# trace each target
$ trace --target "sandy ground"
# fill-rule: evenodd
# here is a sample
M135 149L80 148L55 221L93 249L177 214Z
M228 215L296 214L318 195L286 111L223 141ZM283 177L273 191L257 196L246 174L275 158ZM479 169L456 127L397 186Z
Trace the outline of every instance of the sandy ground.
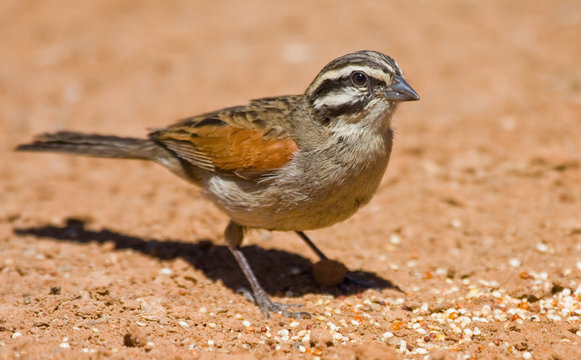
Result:
M578 0L466 1L356 1L231 2L106 0L89 2L4 0L0 4L0 250L0 358L83 358L354 359L581 359L581 4ZM167 125L177 119L262 97L302 92L325 63L343 54L364 48L386 52L396 59L423 100L401 106L395 120L397 134L391 164L373 201L347 222L308 233L327 254L378 285L378 289L346 291L316 285L311 272L316 257L293 233L252 233L245 251L266 290L280 302L302 303L312 319L265 318L245 296L247 285L222 240L227 220L196 189L153 164L12 152L14 146L41 132L65 129L132 136L146 135L146 128ZM404 294L385 286L389 281L403 289Z

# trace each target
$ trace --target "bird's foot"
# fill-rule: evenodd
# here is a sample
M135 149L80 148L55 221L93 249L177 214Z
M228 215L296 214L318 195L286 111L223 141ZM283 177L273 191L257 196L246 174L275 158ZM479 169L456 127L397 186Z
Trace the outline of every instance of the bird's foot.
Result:
M344 279L342 283L339 284L339 288L344 292L349 292L350 288L351 285L355 285L361 288L366 289L370 289L375 287L373 284L365 280L359 278L355 276L350 273L346 274Z
M254 299L257 304L260 308L264 315L268 318L270 317L270 313L276 313L280 314L285 317L289 317L298 319L311 317L310 313L306 312L298 312L288 311L289 308L302 307L302 304L283 304L272 301L266 292L261 291L253 295Z
M346 274L344 282L346 282L352 284L354 284L362 288L366 288L366 289L375 287L373 284L368 281L359 278L351 274Z

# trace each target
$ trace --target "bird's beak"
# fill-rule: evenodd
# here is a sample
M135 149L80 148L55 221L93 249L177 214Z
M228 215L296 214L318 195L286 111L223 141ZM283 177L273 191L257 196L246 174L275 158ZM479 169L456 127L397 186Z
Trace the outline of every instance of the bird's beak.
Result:
M395 75L393 82L385 93L385 97L389 100L398 101L413 101L421 99L419 96L413 89L405 80L402 76Z

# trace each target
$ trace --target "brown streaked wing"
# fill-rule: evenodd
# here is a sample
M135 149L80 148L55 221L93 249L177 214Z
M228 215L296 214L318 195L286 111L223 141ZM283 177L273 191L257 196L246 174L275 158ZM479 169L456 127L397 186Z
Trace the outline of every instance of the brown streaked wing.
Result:
M227 172L243 178L248 178L244 174L251 174L251 178L277 170L293 158L294 154L298 147L294 140L290 138L284 129L285 121L289 111L289 104L272 99L256 100L245 107L230 108L219 112L207 114L187 119L165 129L158 130L150 134L151 138L164 144L181 158L200 168L212 171Z

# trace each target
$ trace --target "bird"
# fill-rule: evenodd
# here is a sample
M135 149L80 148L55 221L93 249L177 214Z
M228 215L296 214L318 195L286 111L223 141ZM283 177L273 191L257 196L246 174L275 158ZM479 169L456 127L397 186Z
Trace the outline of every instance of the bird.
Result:
M303 94L268 97L249 101L247 105L229 107L184 119L166 127L152 130L146 138L123 137L67 131L41 134L28 143L17 146L16 151L55 152L103 158L135 159L152 161L168 169L176 175L201 188L205 197L231 219L224 232L225 242L250 285L255 302L267 318L272 312L295 318L308 317L309 313L290 311L292 306L274 302L260 284L242 250L242 243L246 233L252 229L296 232L322 260L328 259L303 232L329 226L345 220L370 201L377 189L388 165L393 144L392 116L401 102L420 100L419 96L404 78L402 71L393 58L378 51L363 50L341 56L329 62L317 75Z

